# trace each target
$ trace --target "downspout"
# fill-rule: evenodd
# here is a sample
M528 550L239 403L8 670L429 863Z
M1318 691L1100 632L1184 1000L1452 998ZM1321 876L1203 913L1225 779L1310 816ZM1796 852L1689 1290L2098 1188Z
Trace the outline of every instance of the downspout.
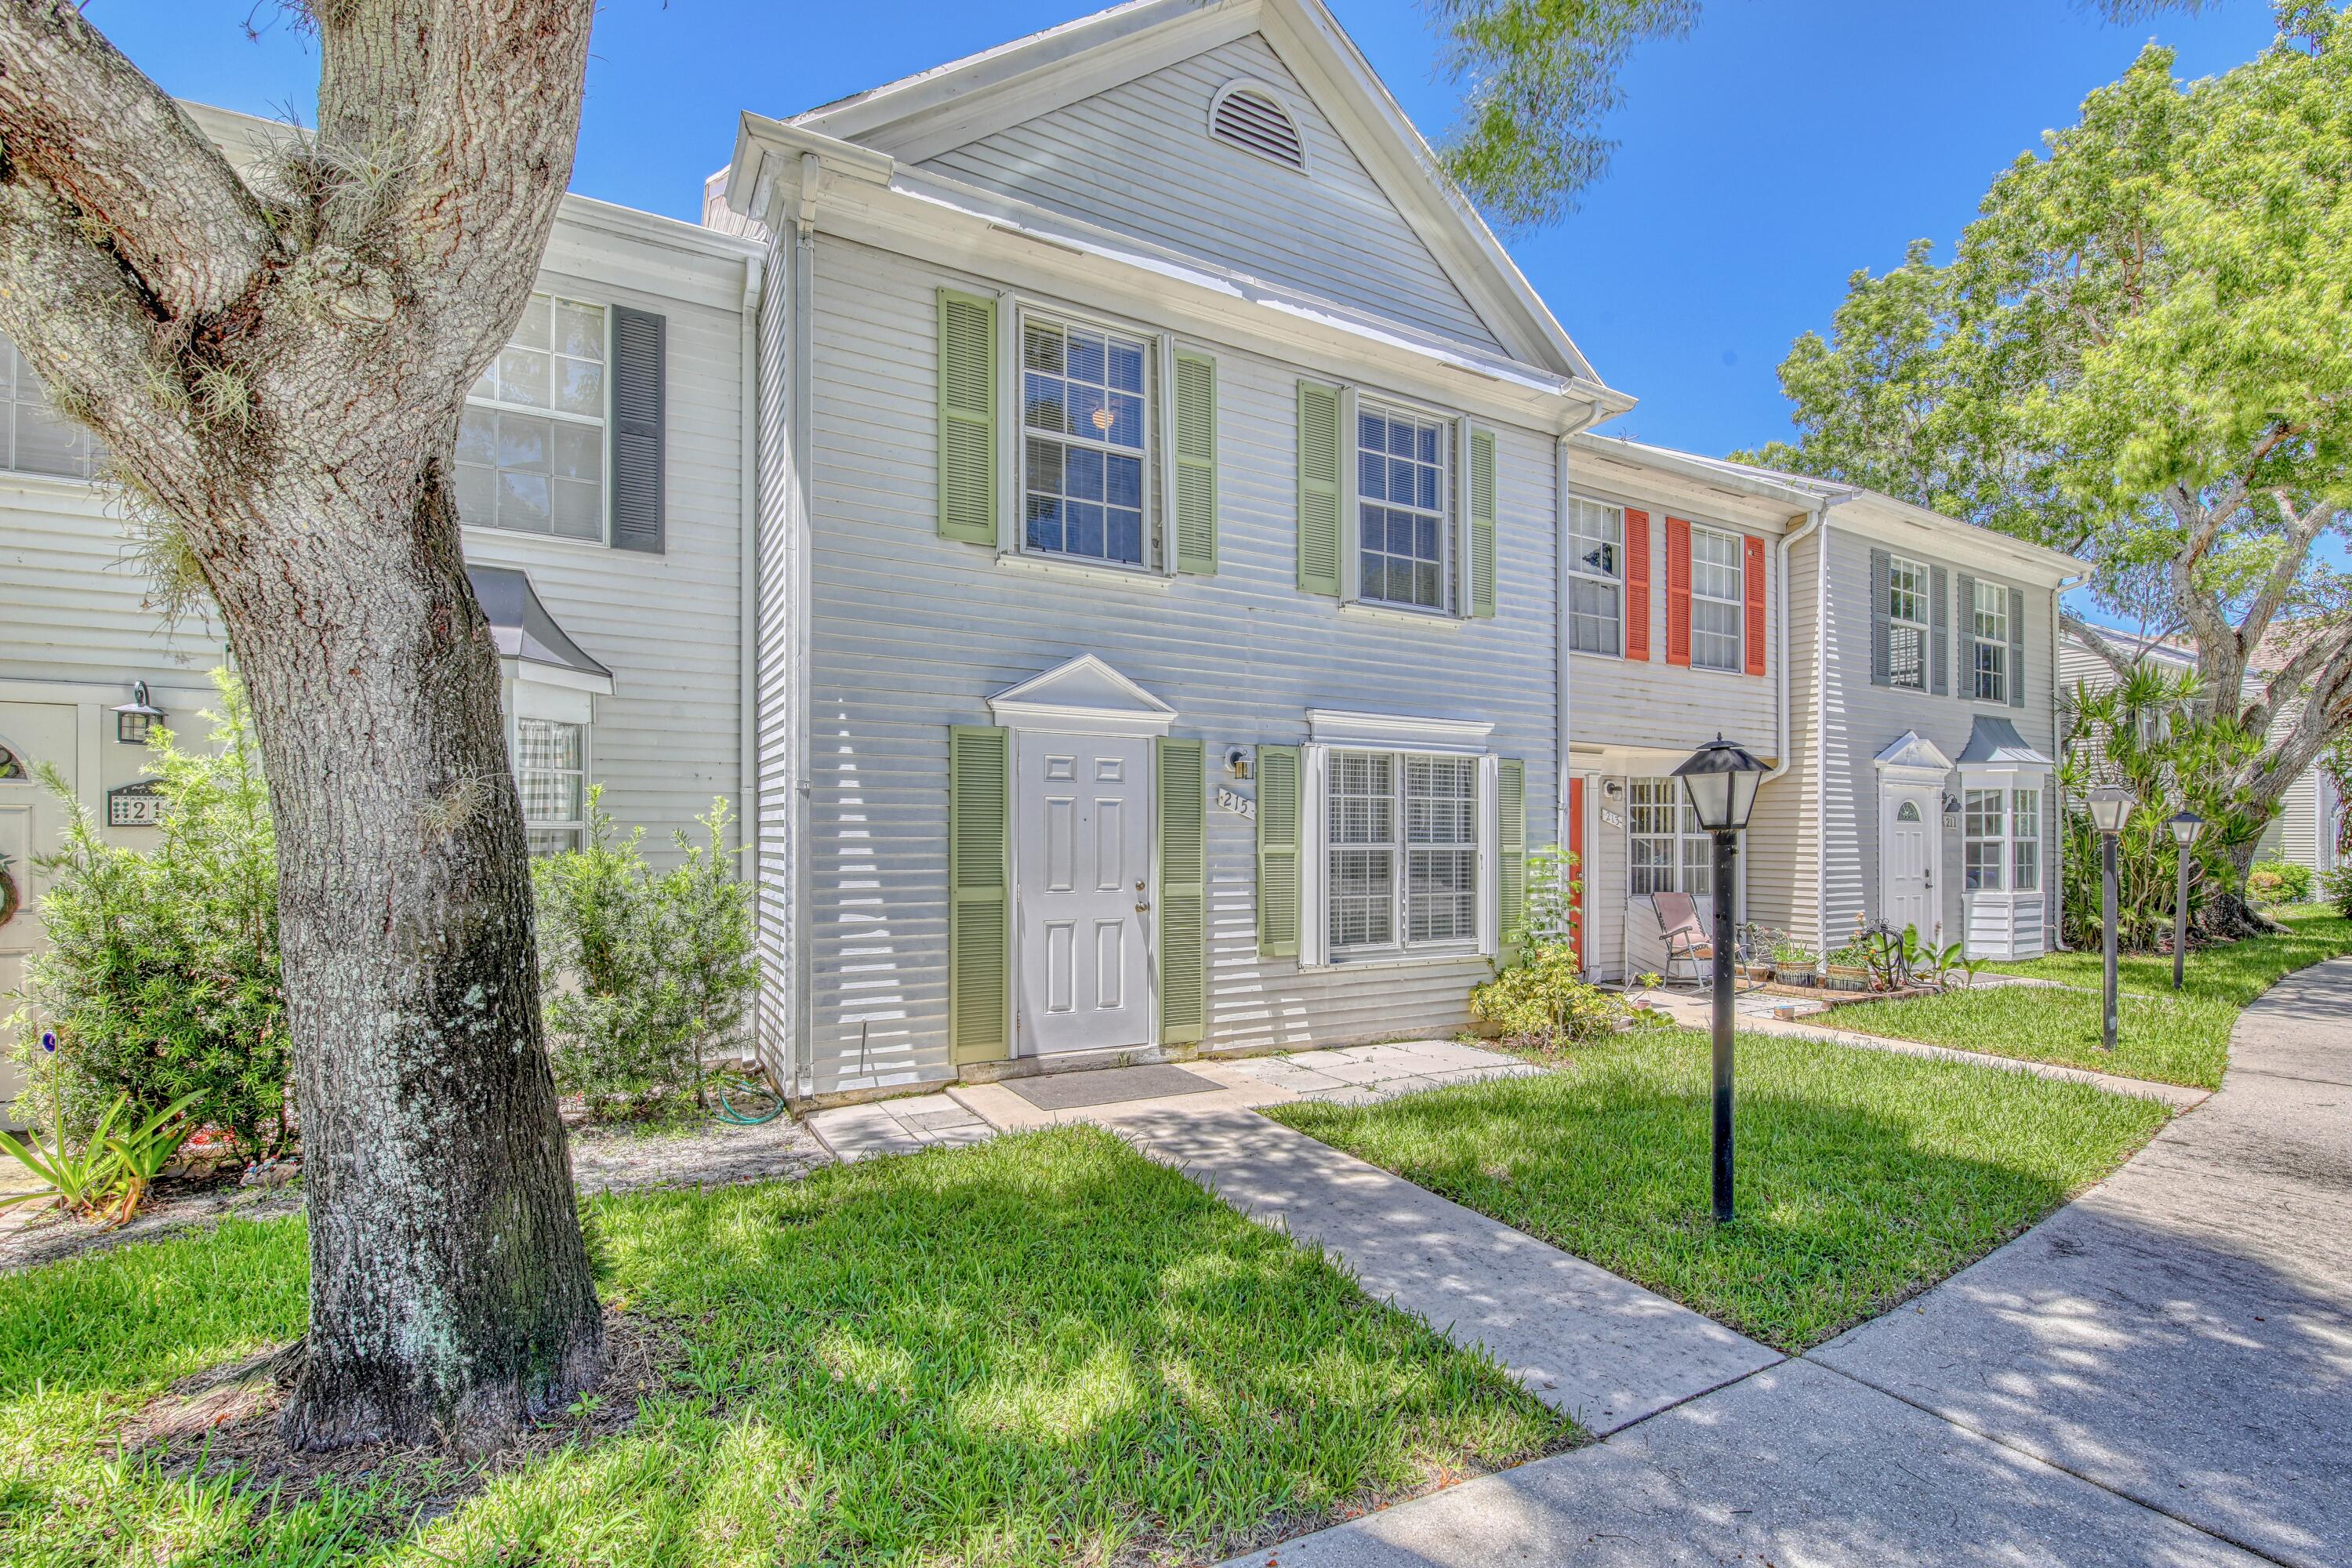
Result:
M2045 926L2050 932L2052 951L2068 951L2063 928L2065 826L2063 797L2053 771L2053 821L2052 879L2045 891ZM2053 592L2049 671L2052 689L2053 733L2057 756L2063 757L2067 739L2058 725L2062 637L2061 621L2063 596L2090 580L2093 574L2088 573L2061 581ZM2051 895L2055 894L2055 918L2049 915Z
M1572 632L1570 616L1571 576L1570 567L1570 471L1568 440L1564 435L1557 446L1555 497L1555 609L1556 711L1555 847L1564 854L1571 837L1570 808L1571 787L1570 738L1572 701L1571 684Z
M813 308L815 216L823 165L815 153L802 153L794 219L793 276L791 300L791 379L787 425L793 472L785 498L788 523L787 565L793 710L786 732L792 754L790 806L795 1077L801 1097L814 1093L814 1054L809 921L810 887L805 849L811 830L809 719L810 710L811 499Z
M1828 592L1831 530L1826 517L1831 501L1824 500L1818 515L1815 624L1814 734L1817 773L1815 812L1816 862L1814 879L1817 922L1816 949L1821 963L1826 965L1831 949L1828 940L1830 922L1827 894L1827 689L1830 637Z
M1802 524L1780 535L1774 552L1779 611L1775 644L1776 702L1776 740L1775 764L1759 778L1758 789L1786 775L1792 765L1792 684L1790 672L1791 601L1789 563L1794 544L1823 527L1832 500L1824 496L1816 500ZM1824 896L1817 870L1815 892L1818 911ZM1817 617L1816 628L1817 670L1822 630ZM1743 854L1740 860L1743 890L1749 858ZM1815 734L1816 765L1818 771L1821 737L1818 728ZM1825 576L1825 572L1816 572L1817 579Z

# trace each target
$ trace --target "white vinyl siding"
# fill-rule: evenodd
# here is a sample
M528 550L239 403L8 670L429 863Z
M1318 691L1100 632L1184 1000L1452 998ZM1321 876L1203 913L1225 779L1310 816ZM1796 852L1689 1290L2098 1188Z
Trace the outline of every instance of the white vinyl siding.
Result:
M1366 601L1446 612L1453 606L1451 423L1425 416L1382 407L1367 401L1358 406L1356 442L1360 596Z
M1696 668L1737 672L1744 669L1745 579L1741 540L1738 535L1695 526L1691 530L1691 663Z
M1575 651L1616 657L1622 651L1622 584L1625 515L1622 507L1575 498L1569 507L1571 646Z
M1897 688L1924 691L1927 685L1932 572L1927 564L1897 556L1890 558L1887 586L1888 683Z
M1144 566L1150 554L1150 388L1154 344L1145 338L1087 323L1026 312L1022 316L1022 398L1023 548L1038 553L1067 556L1114 565Z
M1973 695L1980 701L2006 704L2009 699L2009 590L2002 584L1978 579L1973 585L1971 614Z
M460 518L471 525L593 542L605 538L607 312L603 306L534 292L509 343L472 387L459 429L457 483Z
M1328 756L1325 899L1328 950L1334 961L1427 950L1472 951L1477 941L1478 861L1477 763L1474 758L1336 751Z
M83 479L92 478L104 456L104 447L86 428L58 414L39 378L11 341L0 334L0 467L19 472Z

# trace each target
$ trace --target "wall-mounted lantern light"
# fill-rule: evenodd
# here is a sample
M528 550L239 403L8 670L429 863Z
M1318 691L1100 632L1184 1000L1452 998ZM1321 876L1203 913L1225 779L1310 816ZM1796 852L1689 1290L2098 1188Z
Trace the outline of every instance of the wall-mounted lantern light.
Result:
M134 681L132 700L113 710L117 717L117 738L121 744L147 745L152 729L168 715L151 702L148 685L143 680Z

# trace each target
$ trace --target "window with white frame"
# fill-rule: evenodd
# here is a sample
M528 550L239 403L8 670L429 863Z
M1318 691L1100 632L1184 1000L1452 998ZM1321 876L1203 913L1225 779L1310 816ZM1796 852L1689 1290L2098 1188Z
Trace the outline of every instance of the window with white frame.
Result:
M105 455L105 447L85 427L58 413L42 381L9 339L0 334L0 468L20 472L83 479L92 478Z
M1703 897L1713 893L1713 837L1704 829L1682 784L1672 776L1630 779L1628 795L1629 892L1637 897L1673 890Z
M585 826L585 725L524 716L514 720L514 767L530 855L538 856L582 847Z
M1746 604L1742 544L1739 535L1696 527L1691 530L1692 602L1691 606L1691 659L1693 667L1730 671L1744 670L1743 638Z
M1328 952L1335 960L1420 950L1468 951L1476 944L1479 888L1478 762L1477 758L1334 750L1328 758L1326 820L1326 925Z
M459 427L456 489L460 517L467 524L600 542L605 538L607 311L600 306L534 292L510 342L471 389Z
M2011 791L2011 889L2018 893L2040 891L2040 790L2021 788Z
M1888 640L1888 677L1891 686L1919 690L1927 689L1932 575L1928 565L1895 556L1889 562L1885 611Z
M1367 601L1433 610L1445 610L1452 603L1450 563L1450 426L1439 419L1364 405L1358 411L1359 593Z
M1974 694L1979 700L2005 703L2008 698L2010 627L2008 590L2000 584L1979 580L1973 583L1971 605Z
M1095 325L1024 312L1023 319L1024 547L1031 551L1118 565L1143 566L1148 557L1150 345L1141 337Z
M2008 838L2005 808L2007 792L2000 788L1970 788L1964 790L1963 811L1964 890L1970 892L1996 892L2004 889Z
M1622 582L1624 543L1624 512L1622 507L1574 498L1570 502L1570 546L1571 647L1576 651L1618 657L1622 651Z

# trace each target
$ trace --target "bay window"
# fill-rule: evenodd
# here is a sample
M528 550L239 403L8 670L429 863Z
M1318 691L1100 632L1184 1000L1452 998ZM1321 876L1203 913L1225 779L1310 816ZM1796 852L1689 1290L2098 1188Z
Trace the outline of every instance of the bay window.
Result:
M1739 535L1695 526L1691 530L1691 664L1697 668L1738 672L1745 668L1743 640L1746 615L1746 594L1742 544Z
M514 720L513 763L530 855L534 857L583 847L586 813L586 728L585 724L524 716Z
M1614 657L1622 653L1622 585L1624 543L1624 512L1622 507L1573 498L1570 503L1570 607L1572 650Z
M1964 791L1963 814L1964 889L1969 892L2003 890L2007 842L2004 805L2007 792L1999 788L1970 788Z

